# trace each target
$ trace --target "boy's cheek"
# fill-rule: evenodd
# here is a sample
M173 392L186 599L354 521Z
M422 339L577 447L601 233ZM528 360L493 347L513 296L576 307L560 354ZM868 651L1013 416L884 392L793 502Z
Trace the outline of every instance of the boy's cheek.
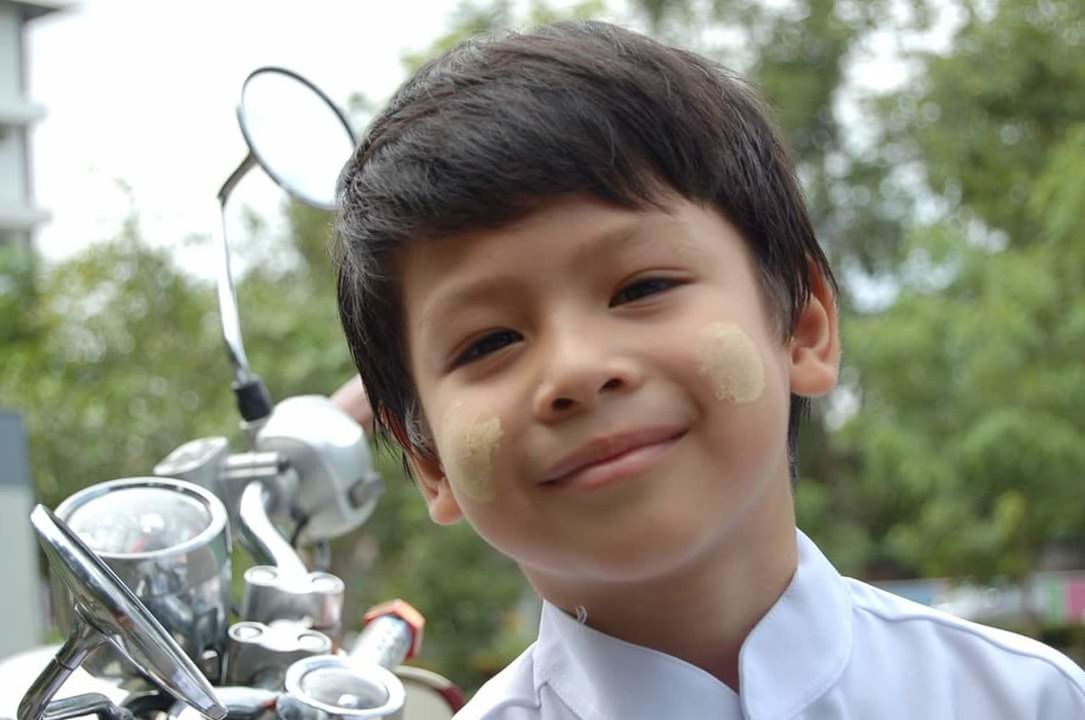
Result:
M447 478L457 495L463 495L472 502L481 504L493 502L496 498L496 488L494 480L495 460L504 432L502 419L491 411L476 410L462 403L455 403L441 418L439 427L435 429L439 451L444 463Z
M718 401L739 405L754 403L760 399L765 389L765 365L756 342L736 322L712 322L700 329L696 341L696 357L698 374L704 380L708 392Z

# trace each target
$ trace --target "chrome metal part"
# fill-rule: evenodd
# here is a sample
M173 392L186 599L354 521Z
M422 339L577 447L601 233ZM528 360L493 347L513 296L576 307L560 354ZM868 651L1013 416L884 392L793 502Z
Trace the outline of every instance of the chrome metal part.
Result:
M308 572L303 576L293 574L283 575L277 567L260 565L248 568L243 577L245 584L240 616L246 620L269 623L279 619L299 622L337 638L341 631L341 615L345 585L341 579L329 573L319 572Z
M358 720L367 720L379 718L402 718L406 696L402 682L389 670L374 664L357 662L343 656L323 655L298 661L288 669L285 679L285 692L279 702L279 716L284 720L333 720L339 718Z
M46 708L42 720L69 720L73 718L88 716L94 716L100 720L135 720L133 714L127 709L116 705L107 697L99 693L87 693L51 701Z
M332 652L333 644L328 636L297 623L279 622L270 625L258 622L241 621L231 626L228 632L229 658L227 665L227 683L266 689L281 689L287 668L300 659Z
M174 478L194 483L212 492L222 501L227 510L229 526L235 533L242 529L240 515L241 498L245 488L257 481L268 489L269 495L265 505L268 513L289 514L291 499L297 494L298 478L284 457L275 452L257 452L229 453L227 438L214 436L191 441L174 450L153 469L156 476Z
M370 662L392 670L403 663L410 651L414 632L406 621L393 615L383 615L368 622L349 653L350 657L360 661Z
M202 671L215 682L225 647L231 584L231 543L226 508L211 491L195 484L170 478L142 477L103 482L73 494L59 505L56 513L88 545L135 595ZM139 673L117 652L102 650L86 661L87 670L100 677L139 677ZM63 585L57 596L60 609L71 608L70 591ZM68 618L60 612L61 624Z
M228 711L228 720L275 720L276 716L275 706L280 693L272 690L241 686L226 686L216 688L219 698ZM200 714L192 708L182 703L175 703L168 712L168 720L201 720Z
M224 465L222 481L228 504L239 506L244 489L254 482L260 482L270 491L268 512L283 514L289 512L291 499L297 494L299 481L297 474L291 469L287 458L274 451L263 451L232 454L227 457Z
M220 191L217 203L218 219L216 223L212 223L212 234L218 241L219 256L217 279L217 297L223 337L228 358L234 371L234 381L236 385L242 385L253 381L257 378L250 368L243 344L239 318L237 296L232 277L230 262L230 253L226 230L226 205L230 191L243 174L256 163L250 153L237 168Z
M296 471L299 479L296 496L292 500L292 516L302 518L301 542L306 544L339 536L362 525L374 510L381 490L381 480L374 470L368 443L361 426L325 397L310 395L288 398L278 404L257 437L256 446L259 450L277 452Z
M243 542L256 559L270 564L252 566L245 572L241 616L243 620L269 623L275 620L297 621L338 638L341 628L341 614L345 586L338 577L325 572L310 572L270 519L267 508L274 503L273 493L260 482L252 482L245 488L240 501L240 523Z
M269 517L268 507L273 503L274 494L267 486L257 480L249 483L241 494L239 505L240 537L243 544L256 561L273 566L277 571L275 575L279 582L301 584L308 575L309 571L294 549L279 532Z
M153 472L155 476L173 478L188 481L205 488L224 500L222 481L223 467L229 453L227 438L220 436L211 436L190 441L178 447L154 467Z
M228 508L231 526L244 545L248 542L241 516L241 501L244 490L253 483L261 483L269 492L265 507L266 514L288 515L290 499L297 493L298 476L289 466L285 458L274 452L246 452L227 455L222 470L220 482L221 491L220 496ZM275 536L280 535L276 529Z
M69 639L23 699L18 713L20 720L38 720L45 705L62 682L103 639L113 645L160 686L215 720L225 718L226 710L218 700L211 685L152 614L105 563L61 520L40 504L31 514L31 521L50 563L50 567L70 593L75 618Z
M394 599L373 606L367 610L364 616L364 629L354 644L351 655L370 654L378 664L391 668L418 654L421 650L425 623L425 618L417 609L402 599Z
M79 667L90 653L104 643L106 639L96 627L85 621L77 607L66 642L38 676L24 695L19 705L17 714L18 720L39 720L43 715L49 702L73 671Z

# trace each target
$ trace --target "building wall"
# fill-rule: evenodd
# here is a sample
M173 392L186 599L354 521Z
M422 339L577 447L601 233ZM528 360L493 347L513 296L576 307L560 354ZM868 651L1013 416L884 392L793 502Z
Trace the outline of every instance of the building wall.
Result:
M0 0L0 243L20 241L28 246L37 226L48 219L48 214L35 207L31 183L29 139L30 128L45 112L39 107L32 103L27 93L24 35L25 24L31 19L57 9L55 4Z
M25 102L23 88L22 25L22 13L18 7L9 3L0 2L0 108L13 108ZM2 123L0 127L0 206L24 205L27 198L25 153L26 137L25 128Z
M0 616L3 620L4 627L0 634L0 659L42 643L44 613L41 577L38 570L38 553L34 533L29 521L34 499L29 466L26 435L20 416L13 411L0 409L0 562L4 583L4 591L0 593Z
M7 101L21 98L24 94L24 61L22 49L22 33L23 13L21 8L13 3L0 1L0 101Z

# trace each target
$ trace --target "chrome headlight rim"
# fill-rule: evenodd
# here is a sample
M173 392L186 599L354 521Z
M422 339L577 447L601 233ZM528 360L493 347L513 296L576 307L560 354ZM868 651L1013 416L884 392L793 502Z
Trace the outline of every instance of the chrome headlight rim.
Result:
M208 522L204 528L191 538L164 548L146 551L126 552L93 549L96 554L106 560L128 561L153 560L179 555L184 555L204 548L228 533L228 516L225 506L219 498L208 490L191 482L170 478L149 476L123 478L97 483L72 494L58 505L54 513L67 524L73 514L91 502L108 494L133 489L154 489L175 492L197 501L207 513Z

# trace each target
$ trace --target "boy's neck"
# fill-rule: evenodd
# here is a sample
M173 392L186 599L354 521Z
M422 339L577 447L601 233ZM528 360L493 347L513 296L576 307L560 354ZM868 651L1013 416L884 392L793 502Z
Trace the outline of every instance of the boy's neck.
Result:
M738 654L747 636L787 588L797 567L796 529L790 482L775 483L741 525L732 528L722 543L668 575L628 585L607 582L585 587L581 582L573 589L558 579L526 571L537 591L547 600L575 617L580 607L587 612L587 624L596 630L631 643L658 650L702 668L738 692L739 686Z

